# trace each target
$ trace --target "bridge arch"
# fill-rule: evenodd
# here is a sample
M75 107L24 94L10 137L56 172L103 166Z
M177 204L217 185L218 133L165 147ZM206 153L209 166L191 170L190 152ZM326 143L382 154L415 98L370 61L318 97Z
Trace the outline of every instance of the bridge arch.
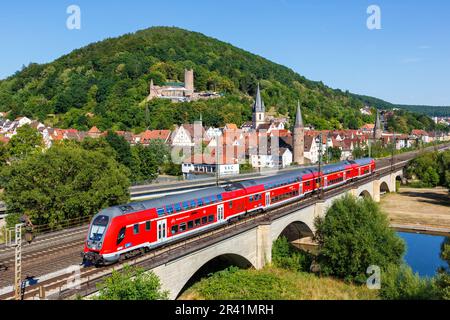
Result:
M315 212L315 205L305 208L301 209L292 214L283 217L276 220L272 222L271 227L271 243L276 240L282 235L286 235L288 238L293 238L298 239L298 235L305 237L307 237L314 234L315 230L314 224Z
M186 281L182 287L178 292L172 292L171 294L177 298L183 293L190 287L197 282L206 277L210 274L220 271L232 266L244 269L254 268L253 264L246 258L241 255L232 253L226 254L221 254L211 259L202 265L188 277L187 276Z
M278 236L277 238L284 236L285 237L291 242L295 240L296 240L307 237L312 237L314 234L310 227L304 222L302 221L294 221L287 225L281 232Z
M390 189L388 185L384 180L382 183L381 181L380 188L380 194L382 195L390 192Z
M369 191L365 190L362 190L358 196L362 198L372 198L371 193L370 195Z

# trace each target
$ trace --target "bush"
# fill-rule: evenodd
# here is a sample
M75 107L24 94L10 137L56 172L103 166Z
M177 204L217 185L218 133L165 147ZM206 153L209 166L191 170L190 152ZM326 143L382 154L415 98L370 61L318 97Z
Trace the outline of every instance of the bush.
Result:
M305 252L301 251L297 249L291 245L286 237L281 237L275 241L274 241L272 249L272 260L273 264L277 267L294 271L309 271L312 261L312 256Z
M113 271L112 275L104 281L104 283L100 285L98 300L168 300L168 291L162 291L160 281L157 275L152 272L145 273L143 269L137 268L133 268L129 266L126 266L121 272Z
M418 274L414 274L411 268L405 265L398 266L394 265L389 265L381 274L381 285L380 296L385 299L394 300L408 300L406 299L423 300L436 299L439 295L434 280L426 278L421 278Z
M325 217L316 220L316 238L319 243L319 251L318 260L321 271L324 275L330 275L356 282L365 283L367 278L366 271L369 266L376 265L383 269L391 264L400 265L405 248L404 243L389 226L389 222L387 216L381 212L378 205L370 198L357 199L349 194L331 204Z

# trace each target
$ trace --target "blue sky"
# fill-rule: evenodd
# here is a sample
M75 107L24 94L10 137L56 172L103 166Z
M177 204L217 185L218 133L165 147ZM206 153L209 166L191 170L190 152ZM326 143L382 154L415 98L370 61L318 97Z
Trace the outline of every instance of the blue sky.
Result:
M396 103L415 104L450 105L450 1L444 0L242 0L158 0L91 0L1 1L0 6L0 79L4 78L31 62L49 62L70 51L93 42L157 25L175 26L204 33L289 67L311 80L319 80L332 87L377 97ZM381 30L370 30L366 27L367 7L374 4L381 8ZM66 29L67 7L74 4L81 8L81 30Z

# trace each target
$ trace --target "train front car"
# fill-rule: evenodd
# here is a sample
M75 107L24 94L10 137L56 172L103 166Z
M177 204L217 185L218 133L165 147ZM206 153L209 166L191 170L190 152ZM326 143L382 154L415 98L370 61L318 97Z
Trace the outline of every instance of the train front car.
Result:
M83 255L83 264L89 264L99 265L103 264L107 262L114 262L118 259L112 259L112 261L106 261L103 256L105 249L108 245L109 234L111 233L111 229L113 229L114 208L109 208L107 209L101 210L98 214L94 216L89 227L87 237L85 243Z

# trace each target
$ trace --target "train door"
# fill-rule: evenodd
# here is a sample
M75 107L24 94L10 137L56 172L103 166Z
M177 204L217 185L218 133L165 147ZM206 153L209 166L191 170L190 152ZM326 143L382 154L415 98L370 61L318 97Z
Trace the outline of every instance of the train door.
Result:
M161 220L157 221L157 242L163 242L167 237L167 220L165 219L163 220Z
M217 221L220 222L224 221L225 220L224 215L224 206L225 205L221 204L217 206Z
M265 193L265 201L266 207L270 206L270 201L271 197L270 196L270 192L266 192L268 193Z
M324 179L324 187L325 189L328 185L328 176L325 176Z

